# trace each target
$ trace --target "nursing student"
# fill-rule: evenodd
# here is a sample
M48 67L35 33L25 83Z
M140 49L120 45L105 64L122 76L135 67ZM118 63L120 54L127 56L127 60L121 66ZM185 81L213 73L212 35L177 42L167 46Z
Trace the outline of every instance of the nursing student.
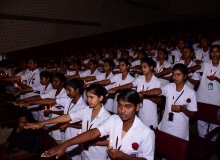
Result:
M81 79L87 82L85 83L88 85L89 85L93 82L91 81L101 81L107 79L109 79L115 75L112 72L115 66L115 63L112 61L108 59L106 59L105 58L104 63L103 69L104 73L102 73L96 76L88 76L84 78ZM113 101L114 97L111 93L111 95L107 94L104 99L103 102L104 107L109 111L112 111ZM111 85L106 85L105 87L107 90L113 86L115 84L109 84Z
M190 118L194 117L196 112L197 112L197 106L196 95L195 91L186 85L186 82L188 74L188 68L183 64L179 63L179 64L174 65L172 71L173 79L174 83L170 83L166 85L161 88L156 88L151 90L145 91L140 92L140 96L141 96L164 95L166 98L166 102L164 114L162 120L159 125L158 128L162 131L180 138L187 140L189 140L189 118Z
M127 84L117 87L108 90L108 93L115 93L127 88L137 87L137 91L139 92L142 91L146 91L155 88L160 88L161 86L160 80L156 77L153 75L153 71L156 65L156 64L153 59L149 58L150 57L145 57L141 62L141 68L143 75L136 78L131 82ZM148 98L142 100L138 114L138 115L141 121L147 126L151 126L157 127L158 125L157 105L158 104L161 102L161 99L159 98L148 97Z
M107 151L109 159L115 159L138 160L154 160L155 138L154 132L150 128L143 124L139 118L136 115L140 107L140 99L137 91L130 89L124 89L118 96L118 115L113 115L101 124L86 132L59 145L49 150L42 154L42 157L49 157L56 156L56 158L60 157L65 151L67 147L76 144L84 143L90 141L94 140L100 137L109 136L109 143ZM54 122L59 123L66 121L73 120L76 114L72 114L68 115L64 115L53 120ZM35 129L42 127L46 122L45 123L29 124L25 127ZM98 159L99 155L98 154L93 156ZM106 146L105 148L104 148L106 153Z
M49 98L35 101L27 102L24 104L22 105L37 104L45 104L43 105L50 104L54 104L65 107L64 108L64 114L70 114L75 112L87 106L85 102L82 97L83 89L83 82L80 80L75 80L75 79L67 82L66 86L66 90L68 97L59 98L53 99ZM77 136L78 132L79 134L79 129L75 129L78 128L82 129L81 128L81 125L75 124L70 121L71 122L67 122L59 128L63 131L62 134L62 142L63 142L72 138L73 137ZM75 145L68 147L66 151L68 155L73 159L71 160L80 160L81 158L81 149L79 145ZM72 128L75 127L77 128Z
M171 63L167 62L168 58L168 53L166 49L164 49L160 48L159 50L158 48L158 53L157 58L155 71L154 75L158 78L159 78L160 82L161 82L161 86L163 86L169 83L170 79L171 73L165 73L166 70L172 70L172 66Z
M214 45L210 47L210 55L211 61L209 62L203 62L200 66L201 70L203 73L198 90L197 91L197 98L198 102L200 102L220 106L220 100L218 97L219 94L220 96L220 45ZM212 130L218 126L214 124L210 124L206 122L198 120L198 128L199 134L201 137L207 134L207 130L211 131Z
M130 83L134 80L134 77L129 74L129 70L131 65L129 61L127 60L129 59L120 59L119 64L119 69L120 73L116 74L112 77L111 78L96 82L98 84L100 84L104 86L111 84L112 84L112 87L115 87L120 86L125 84ZM113 105L110 111L116 113L117 113L117 98L118 92L116 95L115 93L114 101Z
M64 75L60 73L56 73L53 77L52 83L54 89L49 92L45 94L40 95L31 97L26 99L21 100L15 103L15 105L21 105L22 107L22 103L26 102L30 102L33 103L38 100L49 98L55 99L56 98L67 97L67 95L66 91L64 87L66 82L66 79ZM45 110L44 113L45 116L49 116L49 118L53 118L63 114L64 107L59 105L52 105L49 109ZM62 142L62 138L60 130L57 126L57 129L54 125L54 128L53 125L50 125L50 130L49 134L53 137L58 144ZM45 127L46 129L49 127Z
M28 124L26 128L30 128L37 129L47 124L51 124L67 122L71 121L72 123L82 121L82 132L85 132L94 128L98 127L102 123L107 120L110 116L109 112L106 110L102 104L102 101L106 94L106 89L102 86L98 84L91 84L86 90L87 97L87 101L89 106L75 112L69 113L46 121L40 122L33 124ZM87 159L90 160L101 160L106 159L107 155L106 151L106 147L108 144L108 142L105 137L101 140L98 139L99 135L96 139L90 139L94 141L87 142L87 141L81 142L85 144L83 144L83 149L81 153L81 156L83 160ZM65 147L64 152L65 152L68 147L69 147L73 145L80 144L81 143L70 144L66 149ZM63 144L68 143L71 139L70 140L66 140ZM92 136L94 135L90 135L88 136Z
M39 77L40 72L37 67L38 64L36 60L34 59L29 59L28 62L28 67L29 71L23 75L0 79L0 81L13 81L18 83L21 88L33 87L41 85L40 84L40 75ZM28 98L29 97L38 95L39 94L32 92L27 93L22 95L20 95L20 99ZM34 118L34 119L38 121L38 111L36 111L32 110L32 114ZM35 105L33 106L29 106L28 109L30 109L38 107L39 106ZM22 84L21 82L22 80Z

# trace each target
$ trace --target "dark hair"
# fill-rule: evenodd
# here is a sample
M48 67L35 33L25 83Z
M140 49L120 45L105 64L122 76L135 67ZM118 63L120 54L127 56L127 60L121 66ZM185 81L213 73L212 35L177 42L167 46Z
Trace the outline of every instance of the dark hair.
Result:
M188 73L188 69L186 65L181 63L177 63L179 64L176 64L173 66L172 71L177 70L179 70L185 75L183 76L188 75L189 71Z
M96 67L98 66L98 62L94 59L90 59L89 62L93 63Z
M147 63L147 64L150 68L152 65L153 69L156 67L156 63L152 58L146 57L140 62L143 63Z
M122 52L129 56L129 52L127 51Z
M98 52L93 55L97 55L101 58L99 59L103 59L102 54Z
M114 62L108 59L106 59L105 58L104 63L108 63L112 68L111 70L114 70L115 64Z
M193 47L191 46L184 46L183 49L185 49L185 48L190 50L191 53L195 52L194 51Z
M70 62L66 61L63 61L62 64L65 64L68 68L70 66Z
M65 74L60 73L56 73L56 75L55 73L53 77L57 78L63 83L64 83L65 86L66 82L67 81L65 76L63 75Z
M131 64L128 59L125 59L123 58L119 60L119 64L121 62L123 62L127 65L131 66Z
M145 57L146 53L144 50L138 50L138 52L142 53L143 57Z
M29 58L28 61L31 60L32 60L34 64L38 64L38 63L37 59L33 58Z
M135 105L136 106L140 103L140 99L139 95L137 91L132 89L126 89L122 90L119 94L117 98L117 102L119 102L119 100L121 100L129 102Z
M110 54L111 52L113 56L116 57L117 55L115 51L109 51Z
M82 94L83 94L83 88L84 82L81 80L73 79L69 81L68 81L66 85L68 85L75 90L78 89L79 89L79 93Z
M166 60L168 60L168 53L166 49L160 48L159 47L158 52L160 51L164 53L164 55L166 55L165 61Z
M210 48L210 52L215 48L219 49L220 51L220 45L212 45Z
M99 96L97 97L103 96L104 98L107 93L107 91L102 85L98 84L94 84L90 85L87 89L86 87L86 92L92 92L93 94Z
M28 121L30 123L36 122L35 121L31 113L29 112L31 111L25 110L20 110L17 115L17 122L20 117L25 117Z
M40 73L40 77L43 77L47 79L49 78L51 81L51 73L47 71L43 71L41 72Z
M78 66L81 67L82 61L81 60L78 60L71 62L74 63Z

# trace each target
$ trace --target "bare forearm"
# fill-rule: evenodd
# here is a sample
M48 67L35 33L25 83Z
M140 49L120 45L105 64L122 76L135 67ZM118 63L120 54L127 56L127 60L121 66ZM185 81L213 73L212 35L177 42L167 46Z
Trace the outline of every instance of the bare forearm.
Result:
M141 92L144 94L142 95L147 95L145 96L150 95L158 95L162 93L162 90L159 88L156 88L146 91Z
M182 112L188 117L190 118L194 118L196 113L197 112L190 111L183 106L182 108Z
M31 101L28 101L28 103L33 104L46 104L44 105L49 104L56 104L56 100L55 99L51 99L47 98L48 99L43 99Z
M108 79L104 80L101 81L95 82L97 84L103 85L104 86L109 84L110 82L110 80Z
M93 129L89 130L71 139L64 142L63 145L67 146L66 147L66 148L72 145L83 143L93 140L97 138L101 135L98 129Z
M42 125L53 124L61 123L68 122L72 119L71 118L68 114L63 114L65 115L62 115L58 117L54 118L44 121L40 122Z
M132 88L133 86L133 84L131 83L126 84L118 87L113 88L117 91L115 92L128 88Z
M62 111L52 111L51 113L59 115L63 115L64 112Z
M38 94L37 96L33 96L28 98L19 100L20 101L26 102L30 101L41 100L42 99Z
M191 78L188 78L187 80L194 85L198 85L199 84L199 80L195 80Z

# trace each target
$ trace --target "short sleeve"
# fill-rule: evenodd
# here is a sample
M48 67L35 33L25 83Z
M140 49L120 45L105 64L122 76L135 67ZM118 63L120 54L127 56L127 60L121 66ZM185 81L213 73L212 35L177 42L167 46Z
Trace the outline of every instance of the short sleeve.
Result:
M104 74L100 74L96 76L96 80L99 81L104 80L105 79Z
M45 94L40 95L41 98L43 99L50 98L54 98L55 94L54 95L54 90L51 90L51 91Z
M119 74L115 75L114 76L110 78L111 83L113 83L117 82L118 75Z
M80 121L82 121L87 113L87 107L83 108L79 110L78 110L75 112L70 113L69 116L71 117L71 121L72 123Z
M162 87L161 88L162 92L161 95L167 96L168 92L168 91L170 84L168 84Z
M100 131L101 136L99 137L102 137L110 134L110 131L112 123L114 123L114 119L115 115L112 116L104 121L105 122L101 123L101 125L96 128Z
M189 111L197 111L197 105L196 94L193 90L189 95L188 99L189 97L191 100L190 104L189 102L187 108Z
M86 70L86 71L79 73L80 78L83 78L87 76L90 76L89 71L90 70Z
M66 105L68 102L68 98L57 98L56 101L57 105L66 106L68 105Z
M131 82L133 84L133 88L134 87L138 86L139 78L138 77L136 78Z

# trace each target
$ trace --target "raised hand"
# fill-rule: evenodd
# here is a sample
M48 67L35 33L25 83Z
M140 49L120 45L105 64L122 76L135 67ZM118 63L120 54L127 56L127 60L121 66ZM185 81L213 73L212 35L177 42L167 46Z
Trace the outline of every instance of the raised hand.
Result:
M182 112L182 107L184 106L180 105L172 105L172 107L171 108L173 112Z
M44 152L45 153L42 153L41 157L51 157L56 156L56 160L57 159L64 154L67 148L64 143L63 143L55 147L53 147L53 148L49 150Z
M125 154L121 151L116 149L108 149L107 151L108 155L111 160L118 160L122 159Z
M59 127L61 131L65 132L64 131L70 126L70 123L67 123L63 124L63 125Z
M43 124L40 122L36 122L38 123L27 123L24 128L27 129L39 129L43 127Z

